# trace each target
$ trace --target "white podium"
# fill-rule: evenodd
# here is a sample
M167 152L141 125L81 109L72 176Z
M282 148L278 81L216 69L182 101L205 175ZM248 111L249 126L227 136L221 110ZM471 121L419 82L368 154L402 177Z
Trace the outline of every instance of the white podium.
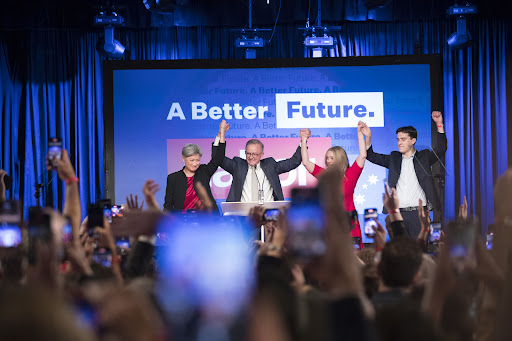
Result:
M221 205L222 211L224 216L228 216L232 215L239 216L247 216L251 208L260 205L256 202L222 202ZM281 207L289 207L292 201L274 201L270 202L264 202L263 206L267 209L278 209Z

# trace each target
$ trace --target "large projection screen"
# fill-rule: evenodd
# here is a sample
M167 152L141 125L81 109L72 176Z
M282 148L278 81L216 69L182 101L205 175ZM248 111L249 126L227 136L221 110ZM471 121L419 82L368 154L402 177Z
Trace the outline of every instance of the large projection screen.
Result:
M347 151L349 162L353 163L358 153L356 125L361 119L372 127L372 143L376 152L387 153L397 149L395 132L398 127L412 125L418 130L417 150L430 148L435 127L431 121L430 112L441 108L440 95L442 90L439 78L439 55L408 57L371 57L224 61L200 60L156 61L106 61L104 69L105 163L106 171L106 197L120 204L130 192L142 196L142 187L146 179L153 179L162 186L156 198L163 206L167 175L182 168L181 149L186 143L198 143L203 149L202 163L207 163L211 156L211 145L217 133L220 121L226 118L231 127L227 134L226 157L244 156L245 141L252 138L259 138L265 144L265 156L280 159L291 157L300 142L299 128L310 128L313 136L308 143L310 156L319 166L324 166L324 155L328 147L338 145ZM385 168L366 162L354 194L356 208L361 213L368 207L382 208L383 181L388 176ZM314 186L317 180L302 167L281 176L285 198L289 198L292 186ZM232 177L220 167L211 182L212 192L218 203L226 200Z

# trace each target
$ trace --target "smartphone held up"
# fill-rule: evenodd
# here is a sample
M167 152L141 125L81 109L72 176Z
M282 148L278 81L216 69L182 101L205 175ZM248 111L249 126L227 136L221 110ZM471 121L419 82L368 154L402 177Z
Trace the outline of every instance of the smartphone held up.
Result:
M297 259L305 261L309 261L324 254L326 250L325 237L325 233L324 229L325 225L324 213L319 200L319 192L317 188L294 188L292 191L292 202L287 215L288 219L288 241L290 254Z
M87 227L88 235L92 237L93 235L94 237L94 231L96 227L102 228L104 224L103 219L104 214L103 209L103 207L101 207L97 204L91 204L88 209L88 216Z
M365 235L369 238L373 238L374 237L376 233L373 228L373 227L377 228L378 226L376 220L378 217L378 212L376 208L366 208L364 212L364 231Z
M478 224L473 221L455 221L448 224L447 239L449 254L453 264L458 272L463 272L465 269L474 267L476 265L475 250L475 242Z
M263 220L266 221L277 221L278 219L279 213L279 209L266 209L263 216Z
M29 244L28 253L28 258L29 264L35 264L36 260L36 244L38 243L51 244L53 236L50 224L50 217L48 213L44 212L41 207L29 207L28 234L28 240Z
M441 237L441 232L442 228L441 223L431 223L430 226L430 228L428 240L429 243L438 243Z
M11 200L7 200L7 201L0 203L0 248L7 248L9 249L18 247L21 243L22 239L20 227L20 221L19 202Z
M57 167L57 161L61 159L62 157L62 139L57 137L53 137L49 139L48 144L48 160L49 164L53 167Z

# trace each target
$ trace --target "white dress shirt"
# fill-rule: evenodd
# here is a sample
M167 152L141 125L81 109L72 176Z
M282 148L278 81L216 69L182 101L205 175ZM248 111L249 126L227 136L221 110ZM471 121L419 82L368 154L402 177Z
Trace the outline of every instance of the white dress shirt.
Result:
M256 173L258 184L258 189L263 189L264 193L264 201L269 202L274 201L273 193L273 189L270 184L261 167L259 162L256 166ZM248 170L243 187L242 193L241 202L251 202L252 194L252 169L249 165Z
M396 187L397 193L399 200L400 208L411 207L417 207L419 203L419 199L421 198L424 206L426 206L427 202L425 194L419 183L414 167L413 161L416 153L415 151L408 159L403 154L402 157L401 171Z

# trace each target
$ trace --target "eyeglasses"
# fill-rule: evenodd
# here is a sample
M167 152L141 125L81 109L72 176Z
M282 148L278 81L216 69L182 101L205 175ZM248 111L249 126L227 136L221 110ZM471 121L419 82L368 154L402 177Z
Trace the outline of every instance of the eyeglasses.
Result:
M248 153L246 150L245 155L248 157L257 157L261 155L261 153Z

